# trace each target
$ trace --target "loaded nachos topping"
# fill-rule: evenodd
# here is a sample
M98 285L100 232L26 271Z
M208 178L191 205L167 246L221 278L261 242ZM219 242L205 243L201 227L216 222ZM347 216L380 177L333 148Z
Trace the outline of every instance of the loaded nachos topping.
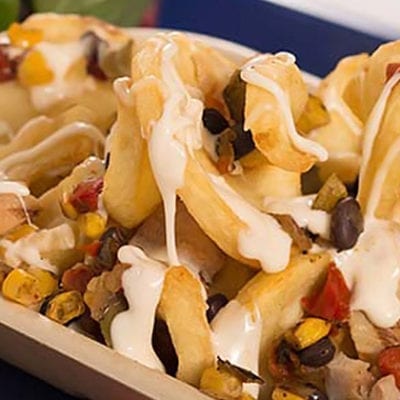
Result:
M124 32L93 19L45 14L31 18L3 33L0 51L0 89L13 105L13 114L0 104L0 124L4 131L0 153L0 203L2 218L0 225L0 283L3 297L38 311L54 321L70 326L148 367L168 373L218 399L398 399L400 383L400 303L398 295L400 264L400 239L398 194L400 141L397 131L400 47L397 41L383 46L372 55L348 56L310 93L293 55L286 53L259 55L239 65L202 43L179 33L159 34L134 47Z

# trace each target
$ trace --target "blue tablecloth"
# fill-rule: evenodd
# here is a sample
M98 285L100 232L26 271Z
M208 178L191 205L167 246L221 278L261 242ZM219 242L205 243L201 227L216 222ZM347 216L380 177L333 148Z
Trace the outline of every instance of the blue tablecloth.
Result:
M67 395L39 380L15 368L4 362L0 361L0 399L3 400L74 400L75 398Z

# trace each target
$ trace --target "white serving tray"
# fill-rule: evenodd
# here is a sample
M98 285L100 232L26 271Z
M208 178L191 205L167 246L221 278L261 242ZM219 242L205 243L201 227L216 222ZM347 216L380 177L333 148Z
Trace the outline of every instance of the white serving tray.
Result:
M52 321L36 312L0 297L0 358L57 387L74 396L96 400L143 400L147 399L162 400L204 400L211 399L193 387L159 372L148 368L85 336ZM221 51L227 56L237 61L242 61L255 54L254 50L228 41L204 35L190 34L208 43L213 47ZM132 28L127 31L139 42L160 31L147 28ZM313 87L318 78L306 74L307 81Z

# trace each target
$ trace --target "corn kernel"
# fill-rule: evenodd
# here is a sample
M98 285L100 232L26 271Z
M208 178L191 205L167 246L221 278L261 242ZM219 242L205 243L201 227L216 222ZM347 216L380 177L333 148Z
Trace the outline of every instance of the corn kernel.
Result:
M307 318L294 328L294 330L285 338L291 342L299 351L312 345L328 335L331 329L331 323L325 320L318 318Z
M42 85L51 82L54 78L54 74L52 70L47 66L46 61L43 55L38 51L30 51L25 57L19 67L18 72L18 77L21 83L26 86Z
M55 321L62 324L65 324L83 314L85 310L85 305L81 293L77 291L68 291L57 295L49 301L45 312L46 316Z
M226 371L218 370L214 367L209 368L205 369L202 375L200 383L200 390L209 395L218 399L225 400L231 400L239 398L242 394L242 384L240 380L236 377L230 374Z
M79 217L79 222L81 229L88 238L93 239L97 239L104 233L106 226L106 220L100 215L96 213L90 212L85 214L84 214Z
M39 42L43 40L43 32L38 29L31 29L23 27L22 25L17 23L12 23L7 32L11 44L19 47L28 48Z
M293 393L283 388L276 387L278 388L275 388L272 394L272 400L305 400L304 398Z
M70 219L75 220L77 219L79 215L77 211L73 205L68 201L64 201L64 200L60 202L60 205L64 216Z
M43 298L47 297L54 293L57 289L58 285L58 281L55 276L48 271L38 268L33 267L29 267L28 272L38 279L40 292Z
M40 288L39 280L34 276L26 271L22 269L15 269L9 273L5 279L2 286L2 293L4 297L21 304L28 306L36 304L40 302L43 298Z
M6 239L11 241L14 242L20 239L33 233L37 230L34 226L28 224L24 224L17 227L10 232L5 236Z

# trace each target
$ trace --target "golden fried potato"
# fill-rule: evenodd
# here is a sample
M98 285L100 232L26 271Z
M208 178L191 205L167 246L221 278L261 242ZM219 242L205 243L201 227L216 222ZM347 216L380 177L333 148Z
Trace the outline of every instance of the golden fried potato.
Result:
M274 341L278 338L287 330L296 324L302 315L301 299L310 294L315 287L323 281L331 257L325 253L317 254L299 255L292 258L287 268L282 272L274 274L268 274L261 272L251 279L237 295L236 300L248 308L257 307L261 315L262 321L262 332L260 350L260 372L262 377L267 378L268 374L267 370L269 351Z
M206 318L207 305L205 299L204 289L201 283L186 267L181 266L179 267L170 267L166 274L162 293L158 309L159 316L166 321L178 358L178 365L177 378L196 386L199 386L202 374L205 369L214 365L215 359L211 331Z
M251 129L256 147L269 159L270 163L284 169L295 172L304 172L311 168L316 160L316 156L310 153L306 153L298 149L294 143L290 133L291 128L286 120L292 118L293 124L300 116L307 102L307 88L300 71L287 54L280 53L274 56L259 58L253 68L255 72L271 81L284 96L283 102L288 102L287 106L289 110L284 110L275 94L261 87L255 82L247 82L245 106L245 129ZM245 66L241 73L241 77L246 81L250 79ZM305 138L299 138L299 140L306 142Z
M76 165L92 154L98 155L102 154L104 142L104 137L100 131L93 126L84 123L76 122L59 129L46 138L30 148L11 154L0 161L0 169L8 178L12 180L25 182L34 194L41 194L58 182L63 177L67 175L72 169Z
M312 130L308 134L309 138L316 141L325 147L329 154L329 158L326 162L318 163L321 179L325 180L331 173L335 172L341 180L347 183L354 182L358 174L360 165L362 131L363 123L359 117L362 98L360 81L363 70L368 60L368 55L362 54L343 58L335 68L321 83L316 94L322 101L329 114L329 121L325 124Z

